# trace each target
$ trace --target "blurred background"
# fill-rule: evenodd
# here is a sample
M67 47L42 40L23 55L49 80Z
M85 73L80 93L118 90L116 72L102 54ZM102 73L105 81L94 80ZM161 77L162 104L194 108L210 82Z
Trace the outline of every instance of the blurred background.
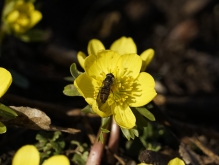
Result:
M219 51L219 4L217 0L177 0L179 1L169 0L164 1L156 0L104 0L88 1L84 0L78 1L44 0L36 0L35 5L36 9L42 12L43 18L34 28L44 30L44 38L43 42L34 42L26 43L21 41L15 37L9 35L5 38L1 48L1 57L0 64L15 73L13 84L8 92L18 95L43 101L54 102L62 104L69 104L76 107L81 106L81 102L74 102L74 98L65 97L62 93L63 88L68 82L64 82L64 77L70 76L69 67L73 62L77 62L76 56L78 51L82 51L87 52L87 44L90 39L96 38L102 41L107 49L110 47L111 43L122 36L132 37L136 44L138 49L138 54L149 48L155 49L155 56L147 70L156 80L158 93L160 94L156 100L157 104L169 106L170 114L188 118L187 113L191 116L192 121L200 115L201 121L206 118L218 118L211 113L218 113L218 90L219 60L218 55ZM3 5L3 1L1 1L1 9Z
M7 68L13 74L13 82L7 94L2 98L4 102L10 105L34 106L37 101L54 106L61 106L65 110L83 108L86 104L83 98L77 97L68 97L63 94L64 85L71 84L63 78L70 76L69 66L74 62L77 63L77 52L82 51L87 53L87 45L90 39L96 38L102 41L106 48L109 48L113 41L123 36L132 37L137 46L138 54L149 48L155 49L155 55L147 70L156 79L156 87L158 94L154 101L161 109L165 114L174 119L187 123L192 123L201 127L205 126L218 130L219 98L219 0L213 0L114 0L82 0L78 1L48 0L36 0L35 5L36 9L42 12L43 18L35 27L44 31L44 40L41 42L24 42L11 35L6 36L2 43L1 49L0 66ZM47 114L59 118L53 112L48 110ZM0 2L1 10L3 7L3 1ZM43 104L44 109L51 109ZM83 70L78 65L79 70Z

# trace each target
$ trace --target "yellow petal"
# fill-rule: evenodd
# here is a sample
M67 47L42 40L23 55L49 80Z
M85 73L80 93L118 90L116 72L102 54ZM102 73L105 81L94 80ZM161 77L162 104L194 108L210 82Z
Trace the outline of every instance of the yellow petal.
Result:
M0 67L0 98L3 96L8 89L12 82L12 77L10 73L10 72L5 69Z
M169 161L168 165L185 165L184 161L176 157L177 158L175 158L170 161Z
M19 10L19 11L23 13L27 13L27 15L29 11L30 12L34 10L34 5L32 3L28 2L20 1L20 0L15 3L15 7L14 8Z
M26 145L22 147L15 153L15 157L14 155L12 162L12 165L39 165L40 161L40 156L38 151L35 146L31 145Z
M98 86L96 80L90 77L85 73L83 73L77 77L74 82L75 87L77 88L79 93L86 99L91 98L93 99L94 98L95 88L96 87ZM88 104L90 104L89 101ZM96 90L98 90L97 88Z
M142 59L142 64L141 71L145 71L146 69L146 68L153 58L154 56L154 50L152 49L148 49L144 51L140 56Z
M137 107L142 106L150 102L156 95L157 94L154 88L155 88L155 82L152 76L149 74L145 72L141 72L136 80L136 86L134 86L132 93L135 97L135 102L134 102L130 99L127 101L129 105L129 106L133 107Z
M31 28L36 24L42 19L42 15L41 12L40 12L36 10L35 10L31 12L30 15L30 21L29 28Z
M50 157L48 160L44 161L42 165L70 165L70 161L69 160L66 156L62 155L57 155Z
M112 105L113 111L113 115L116 122L119 126L126 129L130 129L134 127L136 122L136 119L134 115L129 106L125 104L121 105L114 105L116 104Z
M122 36L124 37L122 37L119 39L115 41L113 41L115 42L111 45L110 50L118 51L117 52L122 55L124 54L137 53L137 49L136 45L133 40L132 38L128 37L129 38Z
M27 29L21 26L19 25L21 24L16 23L12 25L13 29L16 33L24 33L26 30Z
M100 41L96 39L91 39L93 40L90 40L88 44L88 49L87 47L88 51L88 55L96 55L99 51L104 50L105 50L105 48L101 41Z
M100 52L95 56L96 55L89 55L85 60L85 71L89 76L94 77L100 76L105 78L105 75L109 73L114 73L115 70L117 66L117 62L118 60L121 56L116 52L108 50L104 50Z
M92 108L94 112L100 116L101 117L107 117L111 115L112 115L111 105L110 107L108 103L109 102L104 103L101 107L100 109L96 101L94 102L93 103Z
M23 27L27 27L30 23L30 19L28 17L24 16L20 17L19 16L19 20L18 18L16 22L17 23L21 26Z
M121 55L117 63L118 68L117 77L126 76L126 75L130 76L135 79L139 74L141 68L142 62L141 58L136 54L126 54L122 56Z
M84 64L86 56L87 57L83 52L79 51L77 55L77 58L79 63L84 70Z
M18 19L19 15L19 11L15 10L10 13L9 14L7 17L7 21L10 23L12 23L16 21Z
M22 0L18 0L15 4L14 8L17 9L18 9L24 6L25 2ZM24 9L26 8L25 6Z

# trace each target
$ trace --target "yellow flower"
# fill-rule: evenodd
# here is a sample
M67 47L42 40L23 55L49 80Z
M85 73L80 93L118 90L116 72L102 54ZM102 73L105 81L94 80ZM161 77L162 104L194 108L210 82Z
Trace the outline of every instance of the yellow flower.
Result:
M137 53L137 49L136 45L131 37L124 37L124 36L119 39L113 42L113 43L110 48L110 50L116 51L121 55L129 53ZM88 55L96 55L99 51L104 50L105 50L105 48L101 41L100 41L96 39L93 39L89 41L88 46ZM146 68L153 58L154 54L154 50L152 49L148 49L141 53L140 57L142 58L142 64L141 71L145 71L146 69ZM84 67L84 62L86 57L87 57L83 52L79 51L77 57L79 62L82 67L83 69Z
M12 165L39 165L40 161L40 155L36 147L32 145L26 145L22 147L15 153L15 154L12 161ZM42 165L70 165L70 163L67 157L63 155L57 155L50 157L48 160L44 161Z
M134 53L125 54L121 55L116 51L107 50L103 50L98 52L95 54L91 54L85 59L84 64L85 73L83 73L75 79L74 84L82 96L84 97L88 104L92 106L93 111L101 117L107 117L112 115L119 126L123 128L129 129L135 126L136 119L130 107L139 107L144 105L150 102L156 95L154 88L155 84L154 80L151 75L145 72L140 72L142 64L142 60L141 57ZM110 85L109 94L108 98L105 102L101 101L99 92L103 86L103 82L106 78L106 75L110 73L115 77L110 79L114 81Z
M185 165L184 161L176 157L176 158L173 159L169 161L168 165Z
M0 98L3 96L8 89L12 82L12 76L11 76L10 72L5 69L1 67L0 68Z
M3 16L3 20L6 26L9 33L11 32L11 31L16 33L17 34L22 34L24 33L35 25L42 19L42 15L39 11L35 10L34 6L32 3L23 1L24 0L20 0L16 1L12 1L6 4L5 8L4 6Z
M184 164L183 160L180 159L176 157L176 158L173 159L169 161L167 165L185 165L185 162ZM140 165L153 165L153 164L139 163L141 164L137 164Z

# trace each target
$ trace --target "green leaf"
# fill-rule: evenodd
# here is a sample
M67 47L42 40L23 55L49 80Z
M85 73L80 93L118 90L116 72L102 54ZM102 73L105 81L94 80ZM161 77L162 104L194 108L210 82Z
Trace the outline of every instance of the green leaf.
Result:
M134 113L134 114L136 118L136 124L138 128L143 129L145 127L147 127L148 123L148 122L145 117L140 114L136 109L137 108L131 108L133 113Z
M120 127L122 131L124 136L129 140L131 139L129 138L134 139L136 135L137 138L139 135L139 133L136 127L135 127L131 129L127 129L123 128Z
M49 33L48 35L47 32L42 30L36 29L30 29L32 30L28 30L26 33L19 35L16 36L22 40L22 41L27 42L39 42L43 41L48 38Z
M62 134L60 131L56 131L56 133L55 131L53 136L52 141L56 141Z
M7 106L3 105L5 104L0 103L0 116L4 117L8 119L12 119L16 117L17 116L18 116L16 112L11 108Z
M111 116L105 118L101 118L101 128L106 129L108 125L111 120Z
M77 153L75 153L72 159L73 162L78 165L85 165L86 163L86 161L88 157L88 152L86 152L82 155Z
M83 72L78 71L77 67L75 63L73 63L70 67L70 72L74 80Z
M0 134L1 134L5 133L7 129L5 125L1 122L0 123Z
M81 96L81 95L78 91L76 87L72 84L68 84L70 85L65 86L63 92L65 95L70 96Z
M83 113L89 114L87 113L95 114L90 105L88 105L81 110Z
M99 141L103 144L104 140L103 139L103 132L101 131L99 135L98 140Z
M98 138L98 142L99 140L102 144L104 142L103 135L103 133L109 133L110 132L107 128L110 121L111 121L111 117L107 117L105 118L101 118L101 130Z
M152 121L155 121L155 117L154 116L149 110L144 107L135 107L136 110L141 114L147 118Z
M75 81L74 80L73 77L65 77L64 80L71 82Z
M106 129L101 128L101 132L105 133L109 133L110 131Z

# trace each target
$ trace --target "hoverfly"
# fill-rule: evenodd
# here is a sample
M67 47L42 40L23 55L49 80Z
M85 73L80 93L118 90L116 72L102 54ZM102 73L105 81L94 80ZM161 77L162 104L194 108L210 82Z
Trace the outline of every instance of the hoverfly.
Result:
M99 92L100 99L102 103L105 103L108 98L108 97L110 93L111 87L113 83L115 77L114 76L112 73L108 73L107 75L106 73L106 78L104 80L101 88Z

